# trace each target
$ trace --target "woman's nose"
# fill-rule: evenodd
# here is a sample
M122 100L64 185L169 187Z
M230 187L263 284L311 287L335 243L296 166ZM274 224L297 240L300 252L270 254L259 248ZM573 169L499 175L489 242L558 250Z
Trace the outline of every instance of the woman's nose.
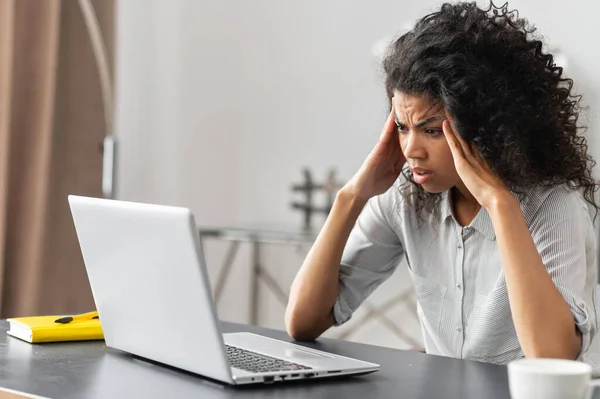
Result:
M404 155L407 158L419 158L423 159L427 157L427 152L419 134L416 134L411 131L406 134L401 140L401 144Z

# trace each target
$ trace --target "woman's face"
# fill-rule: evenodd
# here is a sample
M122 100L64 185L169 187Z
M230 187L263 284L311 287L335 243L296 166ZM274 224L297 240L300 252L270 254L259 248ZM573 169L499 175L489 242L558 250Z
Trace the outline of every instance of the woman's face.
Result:
M413 174L414 181L422 186L425 191L432 193L438 193L449 189L461 183L455 168L452 154L442 129L442 123L447 118L443 107L424 96L416 96L405 94L394 90L394 104L395 118L400 145L407 162Z

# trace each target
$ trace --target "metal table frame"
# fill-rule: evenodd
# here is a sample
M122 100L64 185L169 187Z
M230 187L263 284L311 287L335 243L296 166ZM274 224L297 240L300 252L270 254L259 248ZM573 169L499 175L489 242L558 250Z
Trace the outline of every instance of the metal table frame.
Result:
M287 306L289 294L266 269L261 263L261 245L265 244L286 245L293 245L312 244L319 233L313 231L266 228L256 228L202 227L198 229L201 241L210 238L231 241L215 280L213 296L216 304L218 304L228 279L239 248L241 243L250 243L252 247L251 279L250 298L250 319L249 324L256 326L258 322L258 302L259 284L261 280L283 307ZM336 335L335 338L346 339L371 320L377 319L388 329L399 338L421 351L420 343L403 331L404 330L385 313L402 303L409 303L408 307L416 316L416 304L411 301L411 291L405 291L396 295L377 307L366 301L361 305L369 311L357 321L354 328L348 329Z

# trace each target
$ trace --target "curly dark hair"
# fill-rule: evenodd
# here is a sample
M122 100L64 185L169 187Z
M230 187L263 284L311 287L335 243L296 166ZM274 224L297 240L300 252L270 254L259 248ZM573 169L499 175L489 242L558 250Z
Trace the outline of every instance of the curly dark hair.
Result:
M454 120L457 132L467 143L476 147L492 169L515 194L523 195L523 189L534 185L549 186L564 184L575 190L582 190L586 201L594 207L597 215L599 208L594 198L599 183L592 178L591 170L595 163L587 152L587 141L581 134L586 128L578 124L581 96L573 94L573 81L563 76L563 68L555 64L553 55L544 50L541 38L534 36L535 28L526 19L520 18L517 11L509 11L507 4L497 8L492 2L486 10L473 3L443 4L440 10L427 15L418 21L413 29L400 37L390 46L383 62L386 89L390 105L394 90L413 95L425 95L433 101L439 101ZM439 195L428 193L414 183L410 170L406 169L402 172L410 183L407 192L415 194L421 209L439 200Z

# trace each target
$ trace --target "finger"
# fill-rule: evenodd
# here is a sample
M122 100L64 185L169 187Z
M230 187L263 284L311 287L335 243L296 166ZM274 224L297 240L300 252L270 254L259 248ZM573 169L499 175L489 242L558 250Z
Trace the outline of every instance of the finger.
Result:
M452 132L456 139L460 145L464 155L465 159L468 160L471 165L475 166L478 163L474 154L478 152L474 145L470 145L458 134L456 132L453 121L449 118L449 125Z
M472 144L467 144L465 140L457 134L457 138L461 144L464 149L465 155L466 157L471 163L474 167L480 167L486 169L487 164L482 155L475 140Z
M404 165L404 163L396 163L393 168L394 172L400 174Z
M444 134L449 145L451 151L455 160L455 161L460 160L466 159L464 154L463 149L450 125L449 120L444 120L442 126Z
M399 174L402 170L403 167L406 162L405 158L399 145L398 144L397 149L398 152L394 154L394 166L393 168L394 172L398 173Z
M478 166L482 169L489 172L492 172L492 170L489 163L488 162L483 156L479 150L475 146L472 151L474 152L474 155Z
M394 98L392 98L392 105L391 110L386 121L381 135L379 140L381 141L389 137L394 137L393 133L395 132L396 126L394 116Z
M472 153L474 158L478 163L482 165L486 163L481 154L481 153L475 144L474 143L471 147L471 153Z
M480 185L482 180L477 169L469 161L466 157L458 136L452 128L449 120L444 120L442 125L445 136L449 144L449 146L453 155L455 165L458 173L463 181L468 181Z
M482 159L481 156L481 154L476 143L474 141L470 146L470 150L474 158L478 160Z
M480 140L476 138L471 145L471 152L476 160L480 163L483 164L487 164L487 162L483 156L478 144Z

